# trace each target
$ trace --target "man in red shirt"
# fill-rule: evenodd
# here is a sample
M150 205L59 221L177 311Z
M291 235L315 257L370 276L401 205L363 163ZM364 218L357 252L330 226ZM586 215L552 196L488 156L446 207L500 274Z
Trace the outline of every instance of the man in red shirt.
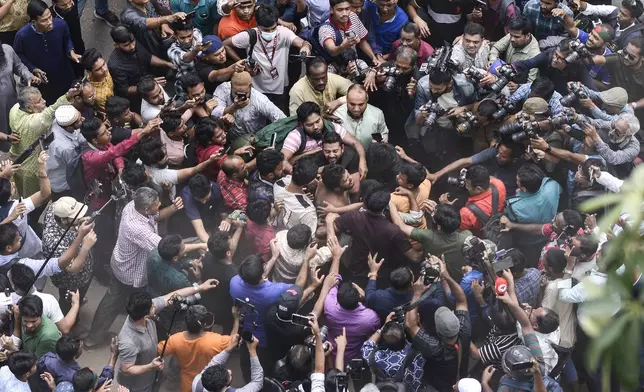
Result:
M254 27L256 27L256 21L254 13L256 4L255 0L244 0L238 1L230 0L222 10L225 14L218 24L218 34L217 34L222 41L236 34Z
M245 210L247 206L248 190L248 186L246 180L248 173L244 160L240 157L235 155L231 155L226 157L223 162L217 178L217 183L220 187L224 202L227 207L233 210Z
M401 46L406 46L415 50L418 56L416 65L419 67L428 60L428 59L434 52L433 47L427 42L421 39L421 32L419 26L412 22L408 22L403 27L401 31L401 38L393 42L391 52L388 57L387 61L394 61L396 50Z
M465 179L465 188L470 195L464 207L460 209L461 223L459 230L470 230L476 233L482 229L483 225L472 210L472 208L478 208L485 214L489 216L495 213L503 211L506 199L506 188L502 181L490 176L488 171L484 166L478 165L474 165L467 169L467 173ZM446 193L440 196L439 201L442 204L454 204L457 199L449 201L449 194ZM493 198L496 199L496 210L493 212ZM496 197L492 194L495 193Z

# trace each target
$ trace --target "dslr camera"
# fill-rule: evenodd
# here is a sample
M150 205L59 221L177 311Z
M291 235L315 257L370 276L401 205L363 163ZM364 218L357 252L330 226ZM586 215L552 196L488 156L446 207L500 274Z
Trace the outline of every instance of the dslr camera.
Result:
M503 88L511 81L512 81L516 78L518 74L514 69L511 64L505 64L498 68L497 72L499 76L498 76L496 81L489 86L489 89L496 93L500 93Z
M448 177L447 182L447 183L452 186L456 186L465 189L465 182L467 174L467 168L462 168L459 173L458 177L450 176Z
M479 119L476 115L468 111L461 114L458 118L460 122L456 127L457 131L462 134L469 133L473 132L475 129L479 128L481 124Z
M381 67L380 71L385 74L385 80L383 84L383 90L387 92L391 92L394 88L397 80L403 73L394 65L389 66Z
M570 93L562 97L560 100L561 105L565 107L570 107L577 103L579 100L589 98L585 91L583 86L578 82L572 84L570 88Z
M419 68L419 72L422 74L429 74L436 70L443 72L448 70L459 72L459 65L451 60L452 47L448 47L442 46L434 51L433 55L428 58L427 62L422 64Z
M190 306L198 304L199 300L201 299L201 295L197 293L193 295L187 296L186 297L176 294L171 297L168 301L168 305L171 309L176 311L178 310L185 311Z
M424 111L430 112L425 120L425 125L431 127L436 121L439 116L445 113L445 109L444 109L436 102L429 102L422 106L419 110Z
M517 121L502 125L499 130L499 134L502 139L509 137L513 142L517 143L534 138L539 137L539 132L540 128L538 122L517 117Z
M573 52L566 57L565 60L566 63L570 63L575 61L581 58L588 58L592 57L592 52L591 54L586 45L578 41L572 41L570 45Z
M440 264L436 263L432 263L427 260L424 260L421 266L421 275L423 278L423 284L426 286L439 282L441 278Z
M493 121L498 122L502 121L504 119L509 115L516 112L517 107L516 103L508 100L491 115Z
M261 72L261 68L260 68L258 63L253 59L249 57L247 57L244 61L246 67L251 75L255 75L260 73Z

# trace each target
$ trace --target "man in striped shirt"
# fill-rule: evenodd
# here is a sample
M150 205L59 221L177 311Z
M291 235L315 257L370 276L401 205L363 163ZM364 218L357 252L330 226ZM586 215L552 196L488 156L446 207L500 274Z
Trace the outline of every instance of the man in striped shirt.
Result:
M85 344L86 347L96 346L106 340L107 333L113 321L123 307L129 295L138 291L146 291L147 281L147 259L150 252L156 249L161 238L158 233L158 221L167 219L183 207L182 198L178 197L174 200L172 205L160 210L159 194L154 190L146 187L141 187L136 192L133 200L124 207L119 228L118 238L111 259L111 264L113 275L108 290L98 306L95 315L89 337ZM185 253L201 249L206 249L206 244L185 244Z

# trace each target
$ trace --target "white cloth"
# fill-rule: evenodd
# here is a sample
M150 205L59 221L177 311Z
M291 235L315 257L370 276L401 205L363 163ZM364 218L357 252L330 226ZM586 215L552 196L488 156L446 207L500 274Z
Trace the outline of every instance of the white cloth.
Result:
M142 99L141 104L141 116L144 123L145 124L159 115L160 111L161 111L162 105L153 105L148 102L144 99ZM167 102L170 98L162 87L163 92L164 98L164 102Z
M8 366L4 366L0 368L0 392L32 392L27 382L23 382L16 378L10 370Z
M28 224L28 214L35 210L35 206L30 196L29 198L23 199L26 210L22 217L19 217L13 221L23 239L24 243L19 252L19 257L30 258L42 256L42 241ZM9 211L9 216L19 203L19 200L14 200L12 206Z
M45 293L40 292L36 290L31 293L36 296L40 297L43 303L43 315L55 323L57 323L64 319L64 315L60 307L59 303L53 295ZM13 305L17 305L19 300L23 297L13 292L11 294L11 300Z
M165 183L171 184L172 186L170 190L170 198L174 199L176 195L176 184L178 184L178 170L166 168L161 169L148 166L146 166L146 169L150 175L152 181L162 186Z
M280 225L284 228L289 229L298 224L304 224L310 226L313 237L317 228L317 220L316 209L312 201L305 194L295 194L285 189L291 183L291 176L289 175L277 181L274 185L274 197L275 201L283 200L284 204L284 209L280 216Z
M556 365L558 361L558 355L552 347L550 343L559 344L560 340L560 329L558 328L550 334L544 334L537 331L534 331L537 338L539 342L543 357L544 363L546 370L545 374L549 374ZM525 343L520 324L517 321L517 330L519 338Z

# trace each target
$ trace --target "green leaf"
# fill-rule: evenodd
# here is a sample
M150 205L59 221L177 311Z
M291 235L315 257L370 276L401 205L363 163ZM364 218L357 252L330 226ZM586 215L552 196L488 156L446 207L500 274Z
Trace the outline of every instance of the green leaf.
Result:
M639 358L640 336L640 320L637 314L631 312L629 315L630 320L625 329L623 343L628 342L628 344L616 344L612 346L613 352L612 358L619 358L619 363L613 363L612 368L617 372L617 376L626 387L635 389L639 383Z
M597 210L604 207L620 202L624 196L621 194L608 194L602 196L596 197L586 201L581 204L581 209L588 212Z
M604 351L612 345L618 338L624 334L625 328L629 319L628 313L623 313L618 315L615 321L606 325L598 336L592 340L592 341L587 352L587 358L586 358L589 369L596 369Z

